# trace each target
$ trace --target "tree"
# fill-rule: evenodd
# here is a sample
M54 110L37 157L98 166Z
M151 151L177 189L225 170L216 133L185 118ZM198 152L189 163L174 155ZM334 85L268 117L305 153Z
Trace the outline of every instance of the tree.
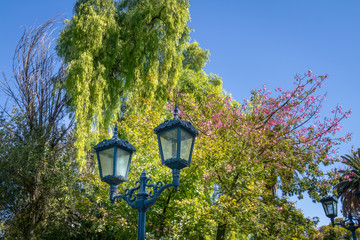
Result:
M294 90L284 91L280 88L276 89L278 96L273 98L270 91L264 88L253 92L253 98L240 105L229 96L212 94L207 96L207 101L196 101L196 98L189 96L183 98L182 105L186 118L190 119L202 134L201 139L208 138L199 149L206 149L201 158L206 170L204 177L208 178L208 185L217 185L221 196L218 203L218 239L224 239L229 229L249 229L249 233L257 233L264 237L276 237L276 231L271 231L272 236L267 236L265 232L257 227L262 222L266 223L264 228L273 229L279 228L276 221L271 221L271 217L262 214L270 209L283 208L289 204L279 205L279 202L286 200L287 196L297 195L301 198L303 192L307 192L316 201L330 189L331 183L323 178L324 174L319 167L320 164L329 165L337 160L330 155L334 151L332 147L337 145L341 141L346 141L346 137L342 138L331 137L340 129L339 123L343 118L348 117L350 113L343 113L340 107L334 110L334 118L326 118L320 121L320 112L323 96L313 96L316 91L322 84L326 76L315 77L310 73L302 78L296 76L296 84ZM297 230L298 238L306 238L310 227L302 230ZM250 217L259 214L265 218L249 221ZM282 190L282 197L276 195L277 187ZM287 224L291 224L290 217L288 220Z
M339 183L336 185L336 189L342 203L342 207L343 213L345 217L352 212L358 212L360 209L359 202L355 195L356 191L360 190L360 148L355 151L352 151L351 155L342 156L342 162L349 168L342 170L338 170L335 177L338 178Z
M85 155L85 150L89 150L90 145L86 142L89 138L91 129L98 133L100 129L107 129L111 121L117 118L122 105L127 104L127 110L136 109L145 109L150 100L164 105L170 93L165 91L170 87L175 85L181 71L185 44L188 42L189 29L187 25L189 19L188 0L163 0L159 1L149 0L144 1L130 0L122 1L104 0L78 0L75 5L75 14L61 33L58 43L58 52L67 64L66 88L71 97L71 103L74 110L77 123L76 134L76 146L79 151L79 160Z
M2 105L3 111L0 117L0 137L3 141L0 147L0 191L1 195L0 202L0 221L4 223L5 234L6 238L36 239L41 238L44 229L52 222L56 222L56 218L64 211L64 204L68 201L64 196L71 186L75 176L75 169L76 165L71 156L75 153L72 147L73 141L71 130L73 126L73 119L67 115L68 96L62 86L65 77L64 66L56 59L51 46L51 33L57 19L52 19L37 28L25 31L16 48L13 62L14 82L10 82L5 79L1 80L2 85L1 90L6 94L13 105L10 109Z

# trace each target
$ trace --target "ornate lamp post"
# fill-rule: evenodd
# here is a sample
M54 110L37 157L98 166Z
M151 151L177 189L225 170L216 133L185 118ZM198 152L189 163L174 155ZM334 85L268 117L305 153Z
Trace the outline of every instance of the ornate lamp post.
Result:
M174 120L167 120L155 128L154 131L157 135L159 148L162 164L172 169L172 173L173 179L172 183L164 184L160 181L155 184L148 184L152 180L147 177L144 169L137 184L139 185L134 188L125 190L124 194L116 195L117 185L127 180L129 170L132 156L135 149L129 142L121 140L117 137L117 127L115 127L113 138L101 142L94 147L96 151L98 160L100 176L101 180L110 185L110 200L113 204L116 199L120 198L124 200L134 209L138 210L138 240L145 240L145 227L146 211L154 204L165 189L173 186L176 191L179 184L180 172L182 168L190 166L192 153L195 139L199 132L192 126L190 122L178 119L178 110L175 106ZM149 194L146 189L148 187L153 188Z
M331 219L331 222L333 227L336 225L351 231L354 240L357 240L356 233L356 229L360 227L360 219L358 218L354 218L350 212L348 216L345 220L342 220L339 222L335 223L334 220L337 215L337 200L334 196L330 196L328 197L323 198L319 201L322 203L325 213L325 215ZM358 191L354 193L359 201L360 201L360 191Z

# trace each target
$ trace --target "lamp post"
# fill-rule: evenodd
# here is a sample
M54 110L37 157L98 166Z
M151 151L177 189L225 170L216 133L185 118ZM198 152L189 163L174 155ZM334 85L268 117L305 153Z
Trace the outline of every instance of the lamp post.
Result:
M175 192L179 186L180 172L182 168L190 166L192 153L195 139L199 132L192 126L190 122L178 119L178 110L175 105L174 118L171 120L167 120L155 128L154 131L157 135L159 148L162 164L172 169L173 182L164 185L160 180L155 184L150 184L151 179L146 176L145 169L141 174L137 186L131 189L126 189L124 194L116 195L117 185L127 180L129 170L132 156L136 149L127 141L120 140L117 136L117 127L114 128L114 136L110 139L106 139L94 146L97 156L99 167L100 179L110 185L110 200L112 204L117 199L122 199L134 209L138 210L138 240L145 240L145 228L146 212L157 200L163 191L170 187L174 187ZM145 189L148 187L153 189L150 193Z
M322 203L325 213L325 215L331 219L331 222L333 227L336 225L351 231L353 239L353 240L357 240L356 233L356 229L360 228L360 219L358 218L354 218L350 212L348 216L348 217L336 223L335 224L334 220L337 215L337 201L336 197L330 196L321 199L320 202ZM360 190L356 192L355 191L355 195L360 202Z

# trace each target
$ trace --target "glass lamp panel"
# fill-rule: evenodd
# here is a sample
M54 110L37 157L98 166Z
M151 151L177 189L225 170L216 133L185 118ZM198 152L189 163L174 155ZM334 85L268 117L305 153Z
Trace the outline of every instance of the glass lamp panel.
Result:
M181 143L180 154L180 158L185 159L183 160L189 161L192 144L193 140L193 136L185 130L181 129Z
M163 154L164 160L177 157L177 128L174 129L170 130L169 130L160 134L161 147L162 147Z
M114 167L114 148L110 148L110 149L103 150L99 152L101 168L102 172L102 177L108 176L109 175L113 175Z
M325 208L325 213L328 217L337 216L337 205L336 201L330 200L323 202L324 210Z
M116 158L117 164L116 175L119 176L123 176L126 180L127 176L127 172L130 158L130 154L129 152L124 150L120 148L117 148L117 160Z
M331 202L326 202L325 204L326 210L327 208L328 215L333 215L334 213L334 211L333 206Z
M337 214L337 204L334 200L333 205L334 213L333 213L336 218Z

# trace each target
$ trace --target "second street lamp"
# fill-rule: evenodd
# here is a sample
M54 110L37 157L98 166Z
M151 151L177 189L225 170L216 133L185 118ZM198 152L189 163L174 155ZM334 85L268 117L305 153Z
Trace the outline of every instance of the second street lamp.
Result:
M340 221L335 223L334 220L337 215L337 198L333 196L330 196L323 198L319 201L322 203L325 213L325 215L331 219L331 222L333 227L336 225L351 231L353 239L353 240L357 240L356 233L356 228L357 230L360 226L360 219L358 218L354 218L350 212L348 215L348 217L343 220ZM356 191L358 192L355 192L355 196L357 197L358 201L360 201L360 191Z
M180 170L185 167L190 166L191 162L191 158L194 145L195 138L198 134L198 131L192 126L190 122L185 121L178 119L178 110L175 106L174 114L174 118L171 120L167 120L155 128L154 131L157 135L158 139L159 150L162 162L162 164L172 169L173 173L173 183L176 191L179 184Z
M101 180L110 185L110 200L113 204L116 199L120 198L124 200L134 209L138 210L138 240L145 240L145 228L146 212L156 201L165 189L173 186L176 191L179 185L180 172L182 168L190 166L192 153L195 139L199 132L192 126L190 122L178 119L178 110L176 106L173 120L167 120L154 129L158 137L158 142L161 159L163 164L172 169L172 175L173 179L172 183L164 184L160 181L155 184L150 184L151 179L147 177L144 169L137 184L139 185L134 188L125 190L124 194L116 195L117 185L127 180L129 170L132 156L135 149L129 142L121 140L117 137L117 127L115 127L113 138L101 142L94 147L96 151L98 160L100 176ZM150 193L145 189L148 187L153 189Z
M331 219L331 222L334 227L334 219L337 215L337 200L335 197L331 196L328 197L323 198L319 201L322 203L325 213L326 216Z

